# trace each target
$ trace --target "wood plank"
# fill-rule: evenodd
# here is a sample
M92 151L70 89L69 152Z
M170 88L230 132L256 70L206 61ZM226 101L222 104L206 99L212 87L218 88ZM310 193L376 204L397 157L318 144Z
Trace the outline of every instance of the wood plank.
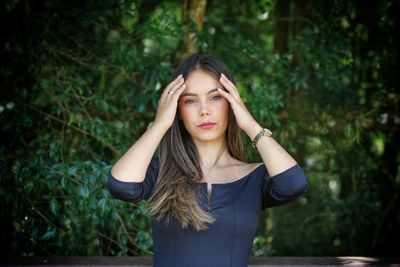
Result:
M92 257L83 257L73 256L69 257L57 256L44 257L17 257L2 259L0 265L5 266L27 265L40 266L96 266L100 265L105 266L116 266L145 267L152 266L153 261L152 257L106 257L102 256ZM400 258L394 257L381 258L365 257L349 257L344 257L250 257L249 267L257 267L278 265L293 266L321 265L338 266L353 265L364 266L373 265L400 266Z

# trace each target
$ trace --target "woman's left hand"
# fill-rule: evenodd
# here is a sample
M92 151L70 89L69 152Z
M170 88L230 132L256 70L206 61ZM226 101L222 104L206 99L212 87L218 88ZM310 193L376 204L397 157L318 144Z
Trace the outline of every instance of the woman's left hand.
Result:
M228 92L220 88L218 90L230 103L233 111L236 118L237 123L240 128L246 132L258 124L250 113L241 99L238 91L236 87L225 75L221 74L220 81L222 85L226 88Z

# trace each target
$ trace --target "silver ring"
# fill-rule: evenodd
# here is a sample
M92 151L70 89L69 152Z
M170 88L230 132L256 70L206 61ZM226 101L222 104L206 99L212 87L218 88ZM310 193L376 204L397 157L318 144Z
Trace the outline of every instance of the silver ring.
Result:
M173 95L175 93L173 91L169 91L168 94L169 95Z

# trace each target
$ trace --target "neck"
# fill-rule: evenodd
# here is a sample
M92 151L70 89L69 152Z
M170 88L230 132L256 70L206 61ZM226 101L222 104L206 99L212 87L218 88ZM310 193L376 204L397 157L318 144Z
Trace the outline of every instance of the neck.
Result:
M231 162L232 157L229 154L225 140L221 142L211 142L203 143L195 142L199 157L199 163L202 169L209 169L215 166L223 166Z

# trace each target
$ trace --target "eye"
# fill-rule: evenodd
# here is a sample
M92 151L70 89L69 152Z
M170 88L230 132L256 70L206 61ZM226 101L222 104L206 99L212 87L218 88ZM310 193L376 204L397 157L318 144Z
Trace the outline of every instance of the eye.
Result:
M217 101L223 97L220 95L216 95L212 97L212 100L216 100Z
M194 100L190 99L184 101L185 104L189 104L194 102Z

